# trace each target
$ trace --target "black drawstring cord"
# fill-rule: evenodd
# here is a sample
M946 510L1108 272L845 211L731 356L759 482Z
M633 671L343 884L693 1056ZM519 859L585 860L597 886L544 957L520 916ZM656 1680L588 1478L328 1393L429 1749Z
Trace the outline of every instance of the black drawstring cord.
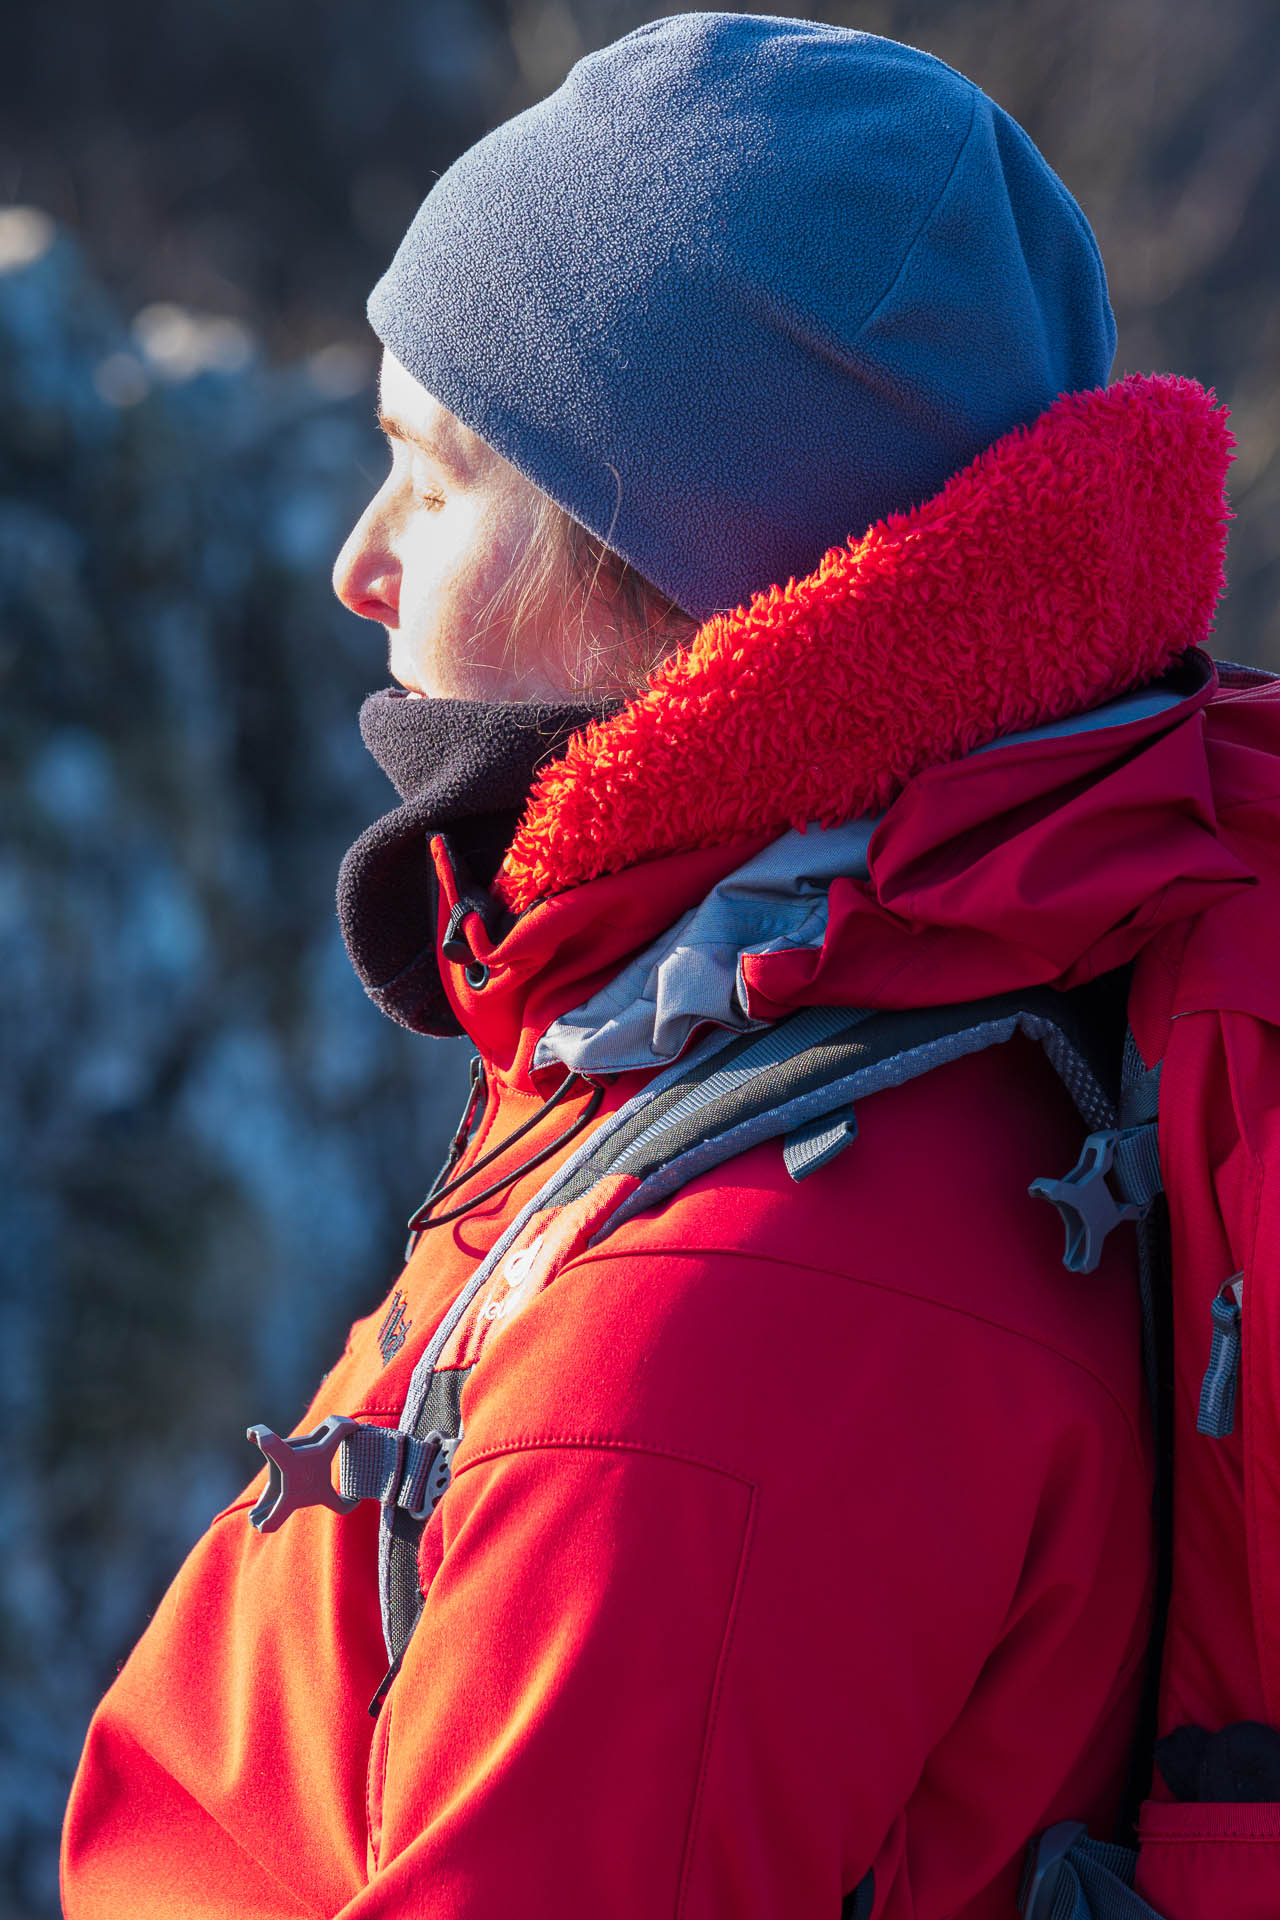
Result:
M552 1096L528 1119L497 1145L483 1155L463 1173L445 1183L437 1182L408 1223L410 1231L419 1231L427 1223L424 1217L430 1207L440 1200L448 1198L476 1174L488 1166L509 1147L526 1134L571 1091L578 1076L570 1073ZM464 1142L472 1121L475 1103L479 1090L478 1076L459 1135Z
M487 1089L482 1058L477 1054L471 1059L467 1100L444 1160L426 1196L409 1223L409 1234L403 1257L406 1263L410 1260L421 1235L413 1223L427 1212L449 1180L470 1138L481 1100Z
M516 1181L566 1145L589 1124L598 1111L606 1091L603 1084L596 1086L584 1110L566 1131L490 1186L471 1196L457 1207L429 1219L424 1217L428 1208L438 1201L449 1197L526 1134L578 1084L588 1084L583 1074L571 1073L534 1115L457 1177L428 1196L409 1221L409 1231L415 1238L430 1229L452 1222L505 1190Z
M464 1111L449 1146L447 1157L419 1211L423 1211L433 1202L449 1179L470 1138L480 1103L486 1090L486 1080L482 1058L478 1054L470 1061L468 1095Z

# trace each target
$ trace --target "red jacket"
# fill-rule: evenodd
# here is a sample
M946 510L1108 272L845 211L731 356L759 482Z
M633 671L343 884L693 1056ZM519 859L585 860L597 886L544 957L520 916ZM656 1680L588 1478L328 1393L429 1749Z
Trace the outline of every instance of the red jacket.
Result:
M1148 1634L1151 1482L1131 1247L1115 1234L1095 1275L1067 1275L1058 1220L1026 1187L1075 1161L1082 1125L1039 1051L1018 1040L865 1102L855 1145L797 1188L774 1146L753 1149L580 1253L491 1339L463 1395L464 1439L422 1545L423 1617L376 1722L366 1711L386 1665L377 1603L377 1509L303 1511L265 1538L245 1524L260 1481L209 1527L93 1721L67 1819L63 1890L69 1920L315 1916L551 1920L834 1920L848 1891L873 1872L876 1920L1010 1920L1028 1836L1067 1816L1107 1833L1123 1786ZM1165 930L1238 895L1251 873L1215 818L1213 677L1190 665L1161 701L975 753L985 741L1080 713L1167 668L1205 630L1221 574L1222 419L1184 383L1138 383L1069 402L997 448L925 507L829 558L817 575L709 628L620 718L579 738L535 794L500 880L516 921L496 942L476 912L463 918L476 984L442 960L446 989L485 1060L488 1095L464 1165L501 1143L564 1077L545 1043L727 877L789 829L884 807L863 872L830 881L815 935L762 934L736 961L741 1016L769 1020L801 1004L909 1005L1085 979L1135 958ZM555 1161L421 1242L397 1284L405 1344L384 1363L381 1310L356 1326L297 1431L334 1411L394 1426L415 1360L480 1258ZM586 1093L546 1114L478 1187L558 1136ZM608 1081L607 1114L653 1071L626 1065ZM458 894L444 844L435 841L443 929Z

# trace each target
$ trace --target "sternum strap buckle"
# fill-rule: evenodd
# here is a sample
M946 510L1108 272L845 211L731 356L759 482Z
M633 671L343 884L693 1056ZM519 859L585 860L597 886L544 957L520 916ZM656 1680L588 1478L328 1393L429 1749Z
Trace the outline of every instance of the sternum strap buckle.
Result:
M368 1498L403 1511L412 1519L426 1520L450 1483L452 1458L460 1439L433 1431L421 1439L383 1426L362 1425L344 1416L330 1415L317 1429L292 1441L259 1424L246 1434L268 1459L268 1486L248 1517L259 1533L274 1532L295 1511L317 1504L344 1515ZM332 1465L336 1455L339 1485L333 1485Z

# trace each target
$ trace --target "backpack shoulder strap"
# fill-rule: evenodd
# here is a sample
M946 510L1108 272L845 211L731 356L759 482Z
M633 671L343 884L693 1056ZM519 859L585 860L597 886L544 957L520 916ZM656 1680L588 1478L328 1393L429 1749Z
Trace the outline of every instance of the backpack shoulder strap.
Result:
M1113 1027L1110 993L1090 988L1071 995L1044 988L952 1005L874 1013L850 1009L808 1008L760 1034L747 1035L670 1087L661 1101L583 1160L560 1197L564 1203L580 1196L609 1172L636 1182L592 1233L595 1245L628 1219L682 1188L690 1180L758 1144L780 1137L788 1173L800 1182L856 1137L855 1105L878 1091L910 1082L953 1060L1002 1044L1019 1032L1039 1042L1092 1130L1117 1128L1119 1040Z
M1046 988L947 1006L883 1012L844 1008L806 1008L769 1028L736 1035L715 1034L608 1117L554 1173L504 1232L457 1297L414 1370L398 1427L394 1431L333 1416L311 1434L287 1441L261 1426L249 1432L269 1460L269 1486L249 1517L261 1532L273 1531L299 1506L320 1502L346 1513L363 1498L379 1499L383 1512L379 1557L384 1631L393 1672L397 1669L422 1607L415 1569L422 1528L449 1481L450 1461L461 1434L461 1390L471 1369L440 1362L485 1289L512 1257L532 1261L544 1247L556 1270L584 1246L598 1244L630 1217L668 1197L696 1177L758 1144L779 1138L790 1177L802 1181L856 1137L855 1104L886 1087L905 1084L944 1064L1024 1034L1040 1043L1094 1134L1117 1127L1118 1109L1116 1013L1121 1004L1112 982L1065 994ZM340 1491L330 1479L336 1458Z

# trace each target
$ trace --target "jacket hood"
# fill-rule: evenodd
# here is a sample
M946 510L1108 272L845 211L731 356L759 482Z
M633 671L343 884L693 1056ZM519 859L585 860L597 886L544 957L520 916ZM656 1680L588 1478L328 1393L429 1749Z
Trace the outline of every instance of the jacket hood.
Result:
M798 1004L917 1005L969 998L1031 984L1073 985L1132 959L1158 929L1250 881L1249 870L1219 836L1207 743L1217 676L1200 651L1222 586L1225 472L1232 444L1223 410L1194 382L1133 378L1105 391L1065 397L1031 429L1008 436L922 507L829 554L815 574L712 621L615 718L587 727L540 776L496 883L517 918L496 936L482 911L468 912L443 841L432 842L441 884L440 925L466 934L473 974L446 964L444 984L460 1020L500 1071L534 1075L625 1016L623 974L739 876L785 838L801 855L772 854L763 923L731 914L736 1006L748 1020L775 1019ZM650 964L644 989L656 1009L647 1044L652 1063L716 1012L694 1007L684 1030L660 1031L661 989ZM1155 685L1156 698L1126 704L1124 692ZM789 892L781 925L767 919Z
M1215 396L1185 378L1135 376L1106 389L1065 395L1031 427L1008 433L916 510L879 521L861 538L830 550L814 573L756 596L747 607L713 617L616 718L585 730L541 777L499 876L499 891L513 909L656 856L883 811L913 776L1006 734L1078 713L1161 674L1185 648L1205 641L1223 584L1226 520L1223 485L1234 442Z

